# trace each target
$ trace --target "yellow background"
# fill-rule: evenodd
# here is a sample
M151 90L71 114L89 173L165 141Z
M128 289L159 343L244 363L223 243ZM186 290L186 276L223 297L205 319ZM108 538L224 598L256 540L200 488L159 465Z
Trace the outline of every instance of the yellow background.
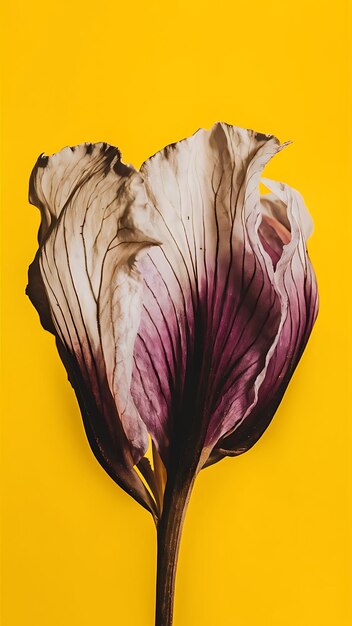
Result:
M27 204L27 180L39 152L51 153L68 144L104 140L120 147L125 161L138 165L161 147L219 119L295 142L269 164L264 174L300 189L314 218L315 232L309 247L319 280L321 309L311 340L282 404L269 430L252 450L238 459L228 459L202 473L198 478L186 520L180 556L174 626L351 626L351 404L350 385L351 225L348 199L351 182L348 178L347 9L346 1L272 0L247 2L186 0L135 2L72 0L50 2L19 0L6 3L2 28L4 68L3 85L3 354L3 462L6 479L3 502L3 626L152 626L154 609L155 533L151 518L105 475L88 448L76 402L50 336L41 329L36 312L24 295L27 267L35 253L39 211Z

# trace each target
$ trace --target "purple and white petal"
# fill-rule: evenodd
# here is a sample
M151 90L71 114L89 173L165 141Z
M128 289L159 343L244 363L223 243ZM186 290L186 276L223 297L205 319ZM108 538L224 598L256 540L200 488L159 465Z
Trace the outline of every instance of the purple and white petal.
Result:
M85 424L93 448L97 447L102 464L130 468L140 460L148 446L148 433L130 395L134 343L140 319L142 295L142 280L135 261L146 249L155 244L150 232L150 216L142 177L137 171L121 162L119 150L105 144L86 144L73 149L67 148L52 157L39 159L31 178L31 200L37 201L42 212L42 224L39 237L41 244L36 260L35 282L31 273L28 291L35 304L44 294L62 356L81 405L86 406Z
M270 233L270 248L282 249L280 259L276 261L275 284L282 303L283 316L275 348L267 366L263 380L259 389L257 403L244 422L218 442L213 453L214 461L225 455L238 455L249 449L260 437L269 424L280 403L287 386L301 357L309 337L318 312L318 296L316 278L306 250L306 241L312 231L312 222L301 196L297 191L286 185L264 179L265 184L273 193L270 197L270 212L267 203L262 207L264 215L276 216L276 243L273 243L273 232ZM283 244L285 232L291 234L289 241ZM267 234L263 230L261 236L262 241ZM281 225L284 224L285 231L280 229L279 220ZM267 249L268 244L263 241L263 247Z
M139 265L145 281L143 312L134 352L135 365L132 381L132 396L165 463L169 461L170 447L189 447L197 436L197 448L212 448L220 438L243 421L256 403L267 365L275 348L283 314L280 297L274 283L275 268L258 235L262 215L259 192L259 181L262 169L271 157L282 148L276 138L222 124L216 124L210 131L200 130L192 137L167 147L146 161L142 168L150 201L156 212L157 239L163 243L160 247L151 249Z

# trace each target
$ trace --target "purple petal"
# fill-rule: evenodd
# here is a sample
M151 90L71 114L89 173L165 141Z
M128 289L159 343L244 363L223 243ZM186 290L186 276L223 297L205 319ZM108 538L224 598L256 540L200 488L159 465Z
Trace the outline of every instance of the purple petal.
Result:
M169 462L170 454L182 454L184 449L193 449L196 456L205 447L210 451L223 436L239 427L253 411L270 362L275 352L288 305L279 283L283 272L279 268L287 243L287 228L285 241L280 240L281 224L280 216L266 215L261 205L258 187L261 171L269 159L282 148L276 138L217 123L210 131L200 130L190 138L166 148L149 159L142 167L148 194L157 214L156 223L157 237L164 245L150 250L139 264L145 281L143 312L134 352L135 365L132 382L132 392L136 405L154 440L165 463ZM273 234L267 238L267 227L270 221ZM275 244L272 257L267 247Z
M282 304L282 321L275 348L266 368L263 379L258 391L258 400L243 422L218 442L210 458L210 462L214 462L226 455L238 455L249 449L260 437L268 426L280 403L287 386L298 363L308 340L318 312L318 295L315 275L306 251L305 239L311 234L312 224L300 194L286 185L280 184L265 180L265 184L277 195L270 198L271 208L279 210L285 205L291 237L290 242L283 247L275 275L275 280Z

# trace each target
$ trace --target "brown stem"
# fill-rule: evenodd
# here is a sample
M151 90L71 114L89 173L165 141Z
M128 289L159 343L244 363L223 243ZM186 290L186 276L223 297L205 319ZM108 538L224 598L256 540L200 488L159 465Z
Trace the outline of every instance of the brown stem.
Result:
M179 486L175 485L166 487L163 512L158 525L157 534L157 574L156 597L156 611L155 626L171 626L173 621L173 609L176 571L180 541L185 514L194 482L194 478L192 477Z

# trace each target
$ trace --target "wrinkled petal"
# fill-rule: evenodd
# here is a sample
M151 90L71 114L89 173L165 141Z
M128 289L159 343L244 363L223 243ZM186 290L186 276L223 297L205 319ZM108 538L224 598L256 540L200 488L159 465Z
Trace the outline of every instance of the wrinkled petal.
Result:
M85 406L85 424L91 443L96 447L105 465L129 468L141 458L148 446L148 433L130 395L130 386L133 358L133 348L140 318L142 287L141 277L136 268L136 258L154 242L149 232L149 215L142 177L132 168L121 163L119 150L105 144L86 144L73 149L67 148L52 157L39 159L31 178L31 200L39 205L42 213L42 221L39 238L41 244L36 266L40 274L34 268L30 277L29 294L36 305L49 307L54 330L61 348L61 354L80 402ZM135 475L131 481L141 480Z
M290 226L285 218L287 217L286 206L272 195L261 197L261 207L262 219L258 231L258 235L265 251L270 255L275 270L277 264L281 257L283 252L283 247L290 241L291 237ZM280 213L284 206L285 213ZM274 210L278 204L278 211Z
M210 458L210 462L214 462L227 455L238 455L249 449L260 437L268 426L280 403L289 382L305 348L318 312L318 295L315 275L306 250L306 238L312 233L312 222L301 196L298 192L286 185L264 179L265 184L273 193L270 198L271 215L282 216L281 222L288 228L291 235L290 241L282 248L282 254L278 262L275 276L277 288L281 298L283 314L277 342L258 393L258 400L245 422L218 442ZM277 241L281 236L277 235Z
M29 201L41 210L41 223L38 235L39 243L44 240L51 226L56 223L62 209L79 188L85 185L92 176L102 176L109 171L112 164L117 168L117 175L126 176L131 169L120 161L120 154L118 149L105 143L87 143L72 147L67 147L49 157L43 154L39 157L36 165L31 174L29 186Z
M157 238L164 244L149 251L140 264L145 283L142 319L135 346L132 392L136 404L166 464L170 461L170 454L181 454L184 449L193 449L196 456L204 447L210 450L224 436L240 426L253 411L270 362L275 352L287 309L287 298L282 296L281 274L276 276L280 263L280 254L274 261L264 247L258 232L264 216L259 194L259 181L262 169L271 157L282 148L276 138L217 123L210 131L201 130L188 139L167 147L147 161L141 170L146 180L147 192L157 214ZM288 229L275 216L267 216L280 231L282 225L286 235L282 242L282 251L287 245Z

